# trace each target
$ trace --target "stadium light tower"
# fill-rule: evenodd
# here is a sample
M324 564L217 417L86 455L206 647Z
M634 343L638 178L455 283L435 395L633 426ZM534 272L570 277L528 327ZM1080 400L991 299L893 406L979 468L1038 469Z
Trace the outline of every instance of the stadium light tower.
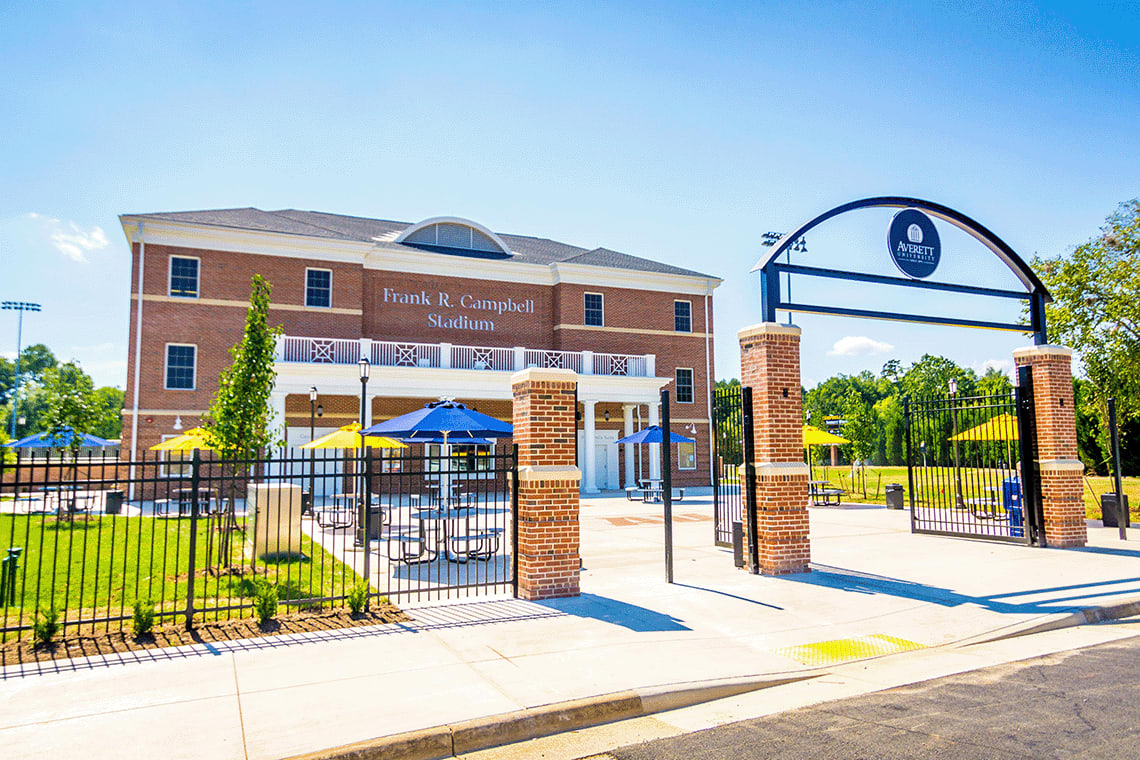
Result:
M17 349L15 363L15 371L12 406L12 411L10 419L10 438L15 440L19 389L20 383L20 356L22 349L22 318L24 312L40 312L42 308L40 304L20 301L4 301L0 306L1 310L12 310L18 312Z

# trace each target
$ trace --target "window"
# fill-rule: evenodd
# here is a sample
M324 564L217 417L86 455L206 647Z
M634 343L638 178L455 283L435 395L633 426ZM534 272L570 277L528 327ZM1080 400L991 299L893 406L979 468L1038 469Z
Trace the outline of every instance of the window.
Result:
M308 268L306 272L306 291L305 302L306 306L313 307L327 308L331 306L331 270Z
M677 443L678 459L678 470L696 470L696 443Z
M167 344L166 353L165 388L172 390L193 390L195 385L196 345Z
M693 370L686 368L678 368L676 371L676 401L679 403L693 403L694 399L693 376Z
M603 295L599 293L590 293L588 292L584 294L584 324L588 326L604 326L603 300Z
M692 332L692 315L691 302L678 300L674 302L674 328L676 332Z
M168 478L182 478L191 476L192 463L187 461L187 456L185 452L161 451L158 458L162 463L160 467L159 477ZM160 436L163 442L176 437L181 434L164 434ZM171 494L167 492L166 497L170 498Z
M173 297L186 298L197 298L199 294L199 258L171 256L170 261L169 295Z

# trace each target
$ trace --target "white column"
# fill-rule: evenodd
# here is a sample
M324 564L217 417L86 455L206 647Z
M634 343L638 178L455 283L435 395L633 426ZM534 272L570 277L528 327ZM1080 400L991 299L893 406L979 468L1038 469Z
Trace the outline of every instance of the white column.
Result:
M660 444L649 444L648 449L650 478L658 480L661 476L660 456L661 458ZM648 404L648 418L650 426L660 425L660 403L655 401Z
M596 438L595 427L596 401L583 401L583 424L584 451L582 465L582 487L585 492L594 493L598 491L596 484Z
M582 370L581 374L588 375L594 374L594 353L591 351L585 350L581 352L582 362Z
M635 461L634 444L624 444L625 462L625 470L624 487L636 486L635 473ZM623 438L631 435L635 432L634 427L634 405L628 404L623 404L624 426Z
M285 412L286 408L286 393L274 391L270 394L269 405L271 415L270 424L270 429L276 429L281 431L281 437L284 443L279 455L283 458L287 453L287 436ZM269 466L269 474L280 474L282 465L278 464Z
M452 369L452 343L440 343L440 368L445 369Z

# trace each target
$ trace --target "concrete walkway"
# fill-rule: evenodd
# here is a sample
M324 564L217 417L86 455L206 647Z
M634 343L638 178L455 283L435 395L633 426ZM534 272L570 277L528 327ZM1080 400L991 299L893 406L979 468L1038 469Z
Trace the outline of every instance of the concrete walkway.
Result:
M538 604L506 599L469 599L411 609L411 624L257 640L6 669L0 682L0 744L9 758L79 750L93 757L281 758L422 728L631 688L726 677L793 672L871 652L941 645L1073 610L1140 597L1140 528L1121 543L1115 529L1091 528L1089 549L1063 551L909 534L908 513L875 508L815 509L811 512L815 572L779 578L754 577L732 567L731 553L712 546L711 500L688 493L675 508L675 584L664 583L661 508L611 497L584 500L582 525L583 571L581 598Z

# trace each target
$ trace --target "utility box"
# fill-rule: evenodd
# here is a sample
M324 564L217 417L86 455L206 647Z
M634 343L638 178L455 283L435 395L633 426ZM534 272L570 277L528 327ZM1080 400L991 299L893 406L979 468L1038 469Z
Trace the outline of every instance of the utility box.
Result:
M108 515L117 515L121 513L124 495L123 490L107 490L104 495L104 512Z
M902 510L904 507L904 489L901 484L894 483L885 485L885 496L887 508L891 509Z
M283 483L249 484L247 492L247 504L251 506L254 514L253 535L254 553L257 558L284 555L301 555L301 525L302 491L299 485Z
M1020 478L1016 476L1004 479L1002 486L1002 505L1008 516L1012 537L1024 537L1024 521L1023 502L1021 489Z
M1116 493L1106 493L1101 495L1101 503L1102 521L1104 527L1119 527L1119 523L1118 519L1119 511L1117 497ZM1130 527L1130 518L1128 512L1128 498L1126 494L1124 496L1125 518L1125 527Z

